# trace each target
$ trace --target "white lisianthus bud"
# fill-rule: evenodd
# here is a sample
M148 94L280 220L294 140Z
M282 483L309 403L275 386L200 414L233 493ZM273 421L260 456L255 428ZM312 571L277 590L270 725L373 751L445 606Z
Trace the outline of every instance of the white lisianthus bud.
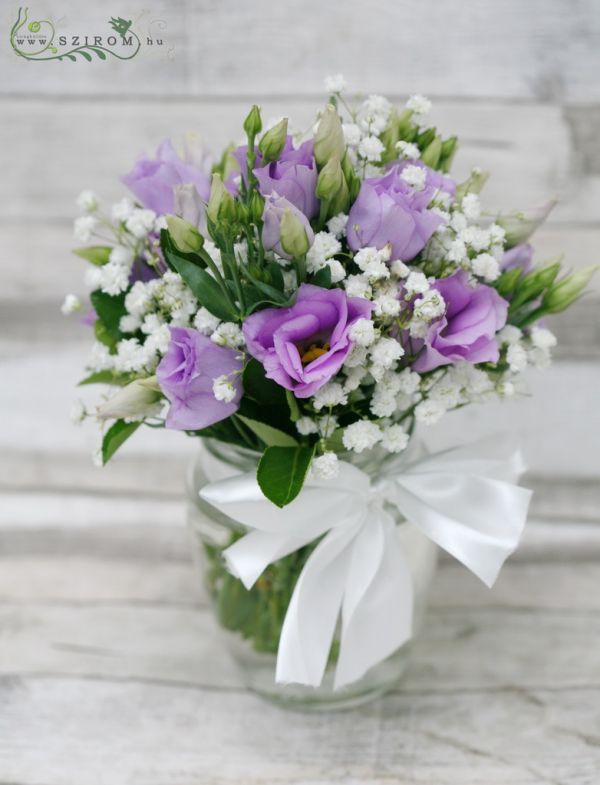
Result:
M97 408L97 417L102 420L127 418L140 419L157 413L159 403L161 399L161 393L155 376L145 379L135 380L124 387L107 401Z

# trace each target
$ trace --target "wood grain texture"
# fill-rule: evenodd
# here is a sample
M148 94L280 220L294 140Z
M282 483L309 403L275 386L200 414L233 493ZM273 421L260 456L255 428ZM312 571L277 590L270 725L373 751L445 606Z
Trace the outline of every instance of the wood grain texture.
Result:
M163 50L147 47L135 59L122 63L111 57L105 62L32 64L19 59L7 46L2 49L3 91L10 94L98 94L130 96L224 95L236 96L312 94L320 92L324 75L342 70L358 90L403 94L419 91L437 95L589 101L600 97L598 80L600 27L595 0L529 0L526 4L513 0L498 3L493 0L448 0L444 3L374 0L367 11L359 0L350 0L341 7L312 0L293 0L275 7L267 0L238 0L157 1L131 15L136 30L146 36L156 19L165 22ZM60 30L92 34L107 29L107 14L103 7L66 0L61 7ZM41 3L37 9L51 15L53 6Z

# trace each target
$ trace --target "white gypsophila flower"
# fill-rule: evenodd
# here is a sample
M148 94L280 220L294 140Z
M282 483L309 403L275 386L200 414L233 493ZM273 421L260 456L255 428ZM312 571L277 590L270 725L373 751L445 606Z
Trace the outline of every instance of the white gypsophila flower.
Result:
M307 269L309 273L315 273L326 265L328 259L341 251L341 245L336 236L327 232L318 232L315 236L312 246L309 249L306 256Z
M495 243L490 245L489 252L496 260L501 266L501 262L502 263L505 251L503 244L499 243Z
M289 294L296 291L297 287L297 280L296 271L292 269L288 270L284 270L283 275L284 289L285 293Z
M307 416L301 416L295 423L298 433L302 435L309 435L318 433L319 429L317 424L314 420Z
M461 372L464 379L464 386L468 395L478 397L483 396L493 390L494 385L487 373L467 363L463 363L461 368L454 366L455 380L459 383Z
M347 403L347 396L341 384L337 382L328 382L315 393L312 399L312 403L315 410L319 412L322 408L331 407L338 405L343 405Z
M380 162L381 156L385 149L383 144L377 136L366 136L359 142L358 151L359 156L368 161L373 162Z
M392 416L396 410L397 406L396 396L390 391L378 385L375 389L370 402L370 411L377 417L383 418Z
M138 316L130 314L126 314L122 316L119 322L119 330L124 333L133 333L140 329L141 325L141 321Z
M111 370L114 366L114 356L110 354L108 347L97 341L93 343L88 361L86 365L91 371L96 372L106 370Z
M451 241L446 254L446 259L459 265L463 263L468 259L468 255L466 245L461 239L457 238Z
M117 353L114 360L115 369L120 372L138 372L145 369L147 360L147 351L137 338L122 339L117 345Z
M461 401L461 386L450 378L443 378L435 383L428 393L430 400L441 402L446 410L455 408Z
M348 337L352 341L360 346L370 346L375 339L375 326L370 319L360 318L355 321L348 331Z
M156 213L151 210L143 208L135 208L125 222L126 227L129 232L139 239L146 237L148 233L154 229L156 218Z
M391 113L392 107L390 103L385 97L377 95L371 95L364 101L359 109L357 116L358 124L364 132L373 135L378 135L385 129Z
M66 316L71 315L82 310L82 304L80 300L76 295L72 294L67 294L61 306L61 313Z
M349 275L344 282L344 286L348 297L361 297L365 299L371 299L372 295L372 288L367 277L363 275Z
M110 261L99 269L100 273L99 280L99 286L104 293L114 296L126 291L129 286L130 269L122 265Z
M507 351L506 358L511 371L516 373L521 372L527 367L527 353L524 347L520 343L510 344Z
M364 367L367 357L367 348L355 344L351 349L344 362L344 367L349 368Z
M481 206L479 196L474 193L467 193L463 198L461 202L462 211L468 220L473 221L477 220L481 214Z
M427 425L436 424L446 411L444 404L440 401L436 400L424 400L415 407L415 419L420 423Z
M373 448L382 438L382 433L380 428L377 423L369 420L360 420L344 428L342 436L342 441L345 448L353 451L359 453L367 449Z
M400 424L394 424L382 429L383 433L381 441L382 448L391 453L398 453L404 450L408 445L410 439L409 435Z
M70 419L73 424L79 424L83 422L87 415L87 412L85 406L82 401L79 399L73 402L70 412Z
M496 391L499 396L507 398L513 397L516 391L515 386L511 381L505 380L498 383L496 387Z
M370 347L369 352L371 361L374 365L382 367L386 369L392 368L397 361L404 355L404 349L396 339L388 337L381 337Z
M328 414L317 419L317 422L319 435L324 438L330 438L338 427L338 419L334 416Z
M207 336L212 334L220 324L220 319L215 316L204 307L201 307L196 314L193 321L194 326L198 331Z
M414 165L407 165L402 171L400 175L401 179L417 191L422 191L425 187L427 171L421 167Z
M137 280L125 297L125 309L131 314L141 318L151 306L154 294L158 285L158 281L153 281L146 283Z
M471 265L473 273L486 281L490 282L497 279L500 274L500 267L498 262L490 253L481 253L471 261Z
M168 229L168 225L166 220L166 216L162 215L158 215L156 219L154 225L154 230L158 233L164 229Z
M141 331L147 335L150 335L160 329L165 322L163 316L159 313L149 313L144 318L141 327Z
M408 277L410 273L410 268L402 261L398 259L391 262L390 266L390 270L392 274L398 278L403 279Z
M446 304L441 294L437 290L430 289L414 301L413 306L413 318L426 322L430 322L440 317L446 311Z
M398 390L408 395L414 394L420 387L421 378L419 374L410 370L409 368L405 368L398 374L397 378L399 385Z
M134 259L134 255L132 250L122 245L116 245L111 251L109 255L109 262L129 268L133 265Z
M415 271L411 271L404 283L404 288L407 296L411 297L417 294L423 294L431 287L424 273Z
M396 143L395 148L398 152L401 158L415 160L420 158L420 152L419 147L415 144L401 140Z
M464 214L458 211L454 211L451 215L449 222L449 226L452 230L458 234L462 232L467 229L468 224L467 220Z
M348 393L357 390L366 375L365 368L361 365L357 365L353 367L348 367L344 366L345 379L343 384L344 392Z
M531 342L535 347L543 349L551 349L557 345L557 340L554 334L549 329L537 326L531 327L530 338Z
M346 276L346 271L343 265L339 260L335 259L328 259L325 265L329 268L331 277L331 282L335 284L340 282L344 280Z
M411 338L420 339L424 339L427 335L429 328L429 323L418 319L413 319L409 325L409 331Z
M483 251L488 249L490 245L491 239L489 231L476 226L468 226L459 232L459 238L467 245L477 252Z
M311 471L314 477L325 480L335 479L339 474L339 463L337 455L331 451L327 451L323 455L313 458L311 465Z
M361 130L358 125L351 123L342 123L342 129L346 145L350 147L358 147L361 139Z
M348 214L340 213L328 220L326 225L329 232L337 238L339 238L344 235L348 219Z
M497 339L501 345L506 344L510 345L520 342L522 335L522 331L514 325L505 325L497 335Z
M221 376L214 378L212 387L214 396L216 400L228 403L232 402L236 395L236 389L228 375L219 375Z
M432 105L431 101L421 94L415 94L410 96L406 104L406 108L419 115L426 115L431 111Z
M550 350L546 348L534 347L528 351L527 355L528 359L528 363L532 365L535 369L541 370L547 368L551 363L551 357Z
M496 223L492 223L488 228L490 235L490 239L492 243L497 244L503 245L506 236L506 232L501 226Z
M373 301L375 306L374 312L377 317L395 317L399 315L401 310L401 303L398 298L398 294L397 290L382 290L384 291L379 291Z
M84 273L84 283L88 290L92 291L100 288L103 279L102 274L102 268L94 266L88 266Z
M150 368L157 360L156 354L161 356L167 353L170 344L171 336L168 324L163 324L149 336L144 343L143 348L146 354L146 365Z
M125 197L111 207L111 215L113 220L121 223L125 223L132 213L135 208L131 199Z
M367 247L358 251L354 257L354 261L370 282L377 280L386 279L390 277L390 270L385 262L390 250L379 250L373 247Z
M98 201L94 192L90 190L83 190L79 195L76 200L77 207L81 210L89 213L95 211L98 207Z
M344 77L341 73L338 73L333 75L327 76L324 81L325 91L330 94L335 93L340 93L347 89L347 83Z
M232 348L238 348L244 345L244 337L241 328L236 324L232 322L221 322L217 327L211 336L211 340L218 345L224 346L228 346Z
M98 221L93 215L84 215L75 219L74 223L73 232L75 240L85 243L89 242L92 236L92 233L97 225Z

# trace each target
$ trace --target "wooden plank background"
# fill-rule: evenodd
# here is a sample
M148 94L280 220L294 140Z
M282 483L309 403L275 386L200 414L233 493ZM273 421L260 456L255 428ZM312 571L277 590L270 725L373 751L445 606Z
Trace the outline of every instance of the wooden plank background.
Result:
M22 785L286 783L417 783L593 785L600 769L599 558L600 284L569 313L552 322L561 341L551 370L530 375L533 398L453 413L428 438L436 447L502 428L519 432L530 467L529 484L536 489L531 524L522 548L491 594L448 560L441 563L430 618L407 679L390 697L354 714L308 718L271 709L246 693L232 664L224 656L189 562L181 499L183 473L193 445L175 433L147 433L127 446L113 466L98 471L88 459L96 438L91 429L74 429L67 418L87 346L87 335L57 311L65 291L81 292L81 261L70 255L74 200L81 189L92 187L107 204L125 193L118 180L142 149L150 153L162 138L198 130L214 151L237 139L249 102L259 101L266 118L288 113L297 128L307 127L322 95L323 76L341 71L358 93L381 92L400 102L415 91L434 99L434 120L443 131L462 137L455 171L460 178L476 165L493 171L485 196L490 208L525 207L558 195L560 203L535 241L542 260L563 251L573 269L600 261L600 9L597 0L380 0L337 3L254 0L167 0L109 10L134 21L135 29L166 41L128 62L30 63L14 56L6 41L18 7L4 4L0 13L6 42L0 50L0 272L0 784ZM102 4L65 0L58 6L44 1L30 7L31 18L55 18L60 33L106 31L108 12Z

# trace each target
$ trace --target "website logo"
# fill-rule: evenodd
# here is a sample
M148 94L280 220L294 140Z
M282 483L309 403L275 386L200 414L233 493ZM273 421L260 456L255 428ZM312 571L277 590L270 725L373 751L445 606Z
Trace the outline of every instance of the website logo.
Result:
M132 26L132 21L116 16L107 21L107 29L93 35L85 34L57 34L55 23L49 19L28 21L28 8L19 8L17 18L10 32L10 44L17 55L31 61L63 60L76 62L80 58L89 62L96 58L106 60L110 56L123 60L129 60L136 56L142 47L142 41ZM163 46L163 39L147 37L145 43L149 46Z

